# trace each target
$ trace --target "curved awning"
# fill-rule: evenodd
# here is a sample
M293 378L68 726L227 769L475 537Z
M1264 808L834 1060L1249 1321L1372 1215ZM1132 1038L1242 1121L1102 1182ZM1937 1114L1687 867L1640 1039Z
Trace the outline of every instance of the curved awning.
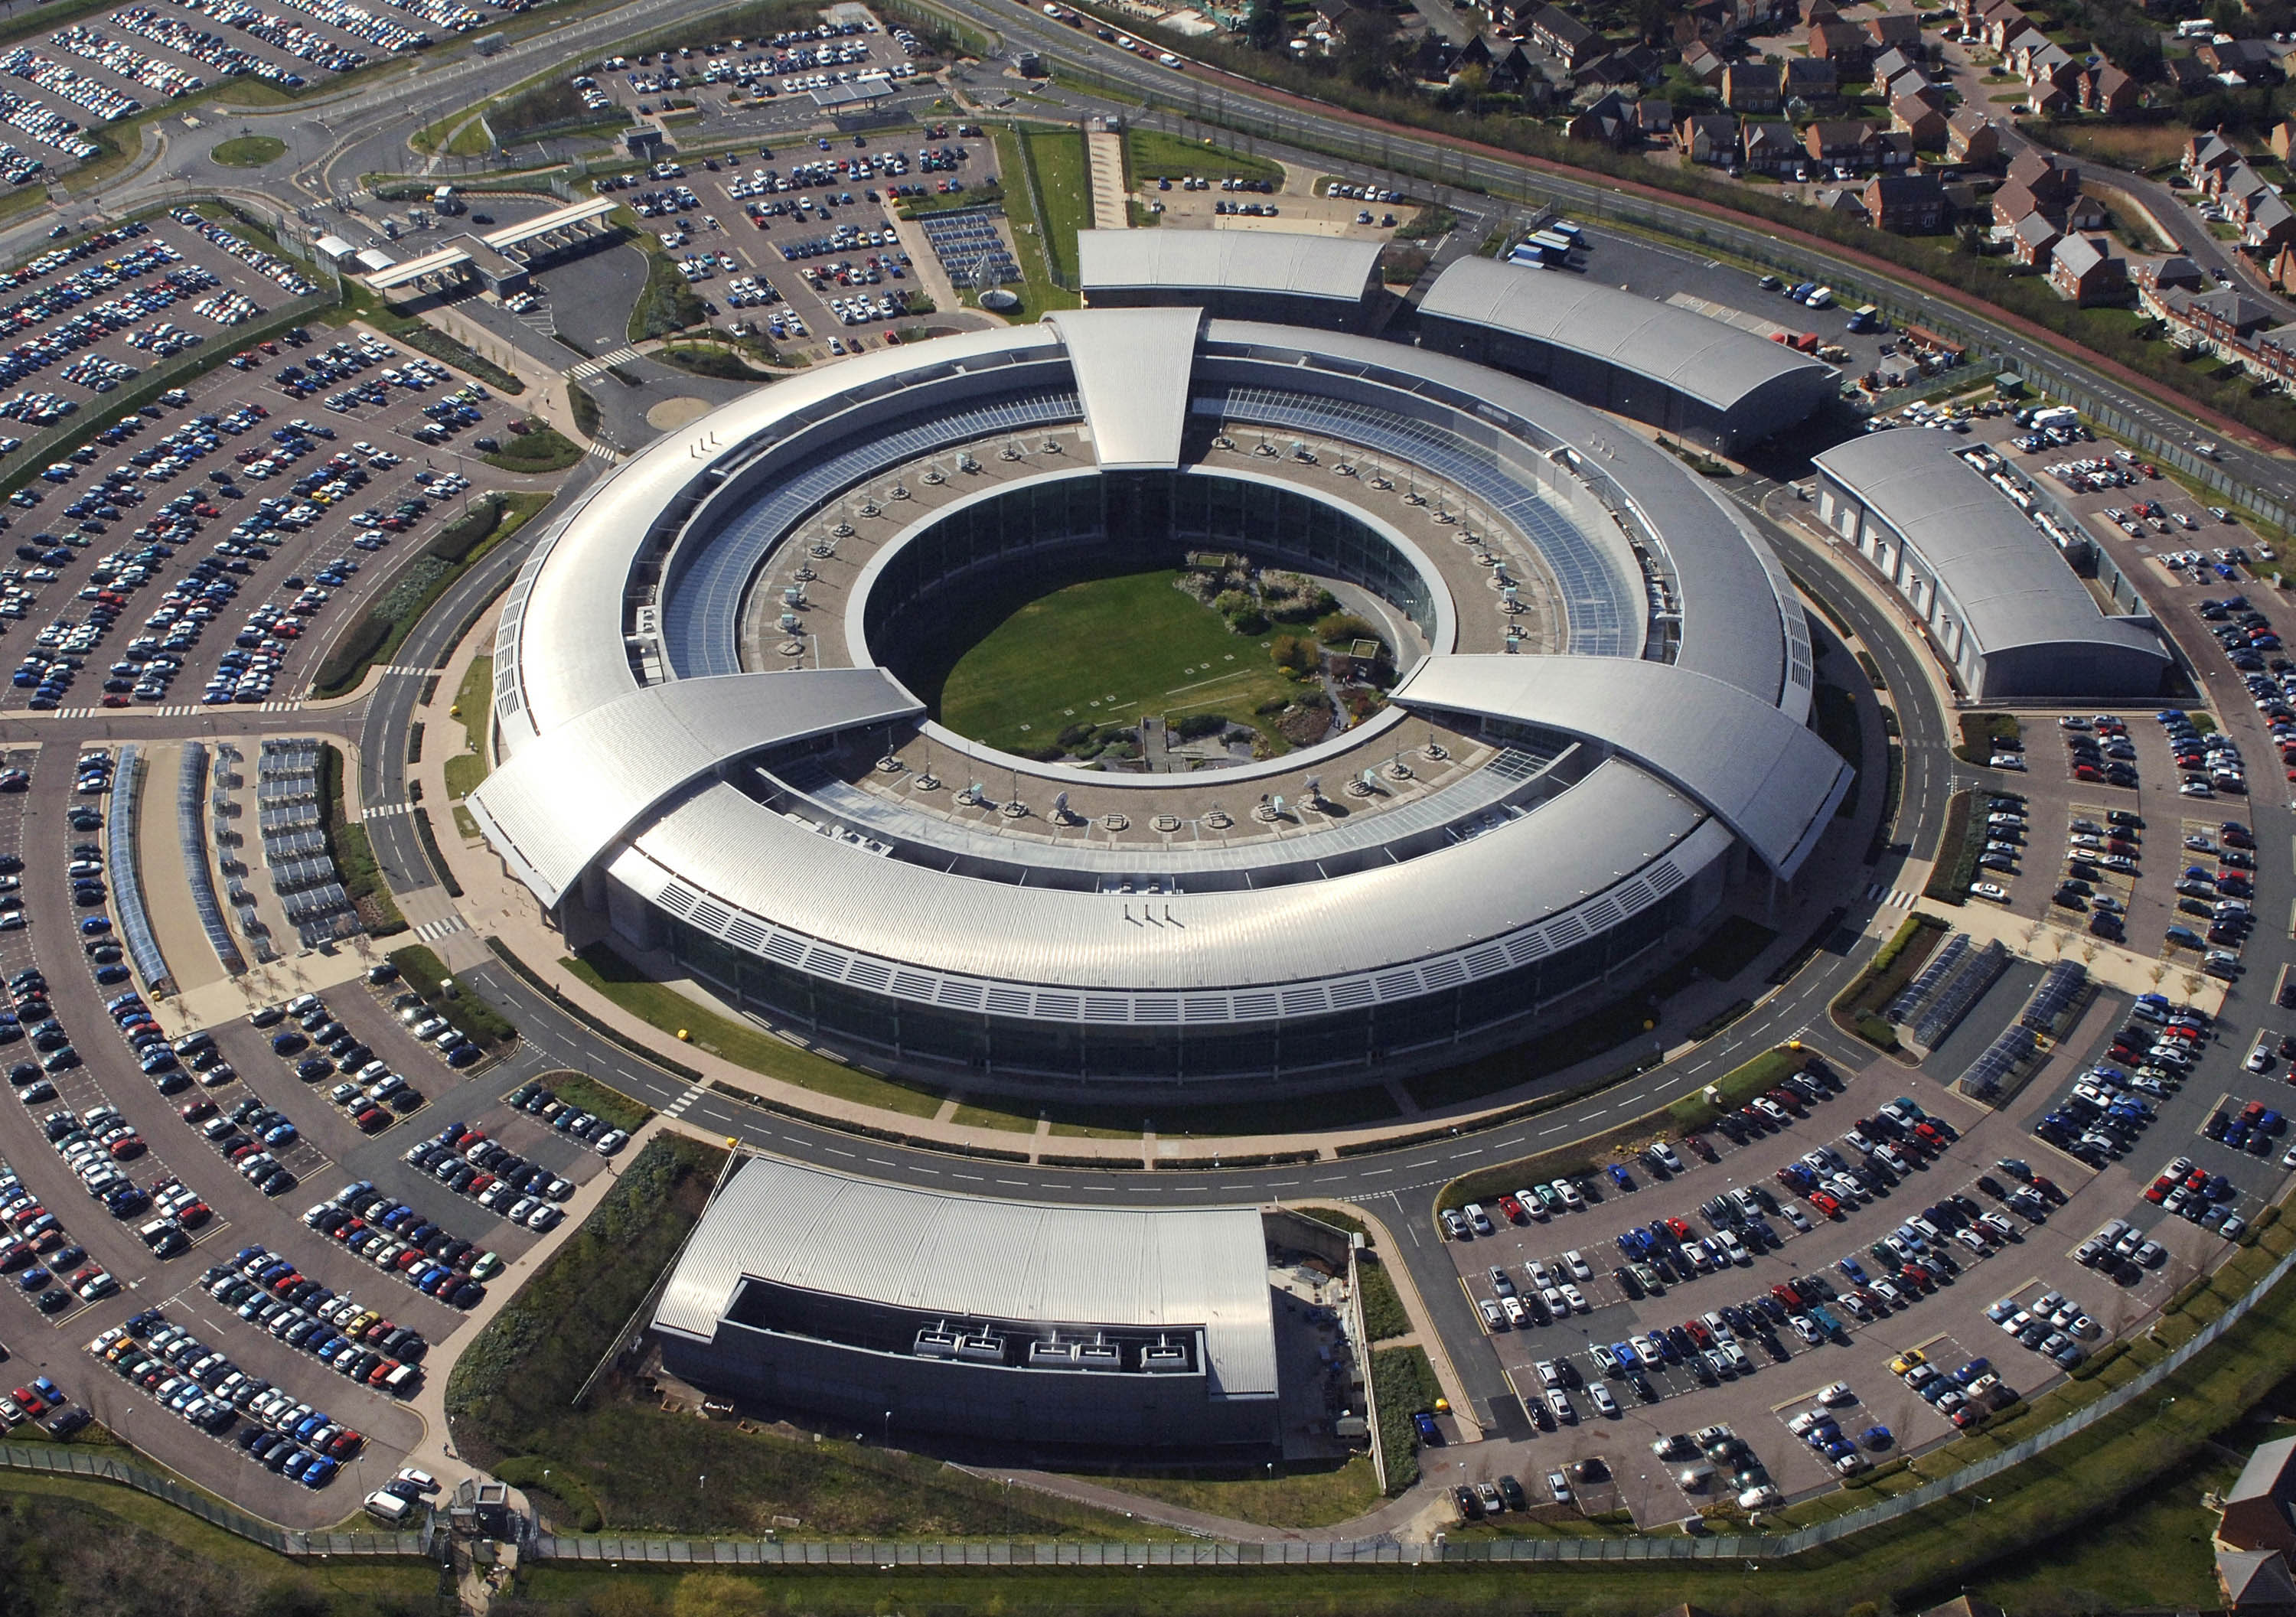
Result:
M1782 711L1720 680L1658 661L1584 656L1453 655L1426 659L1392 694L1403 706L1514 722L1596 741L1669 782L1714 813L1782 879L1791 879L1822 833L1856 773L1821 737Z
M860 668L743 674L670 682L598 706L529 742L473 792L467 803L494 847L545 907L553 907L589 866L657 805L736 758L778 744L919 716L923 706L881 668Z

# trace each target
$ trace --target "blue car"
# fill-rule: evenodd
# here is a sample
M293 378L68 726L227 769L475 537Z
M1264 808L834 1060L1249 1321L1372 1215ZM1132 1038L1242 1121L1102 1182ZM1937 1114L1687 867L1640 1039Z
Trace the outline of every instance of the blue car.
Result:
M1838 1265L1841 1271L1856 1284L1862 1285L1867 1284L1869 1276L1856 1259L1846 1257Z
M1420 1442L1423 1447L1443 1445L1444 1438L1431 1414L1424 1410L1414 1413L1413 1421Z
M1886 1425L1876 1424L1868 1428L1861 1436L1861 1441L1866 1448L1876 1451L1888 1449L1894 1441L1893 1434Z
M92 936L108 933L112 930L112 924L109 918L102 915L86 916L78 924L81 934Z
M1608 1175L1620 1191L1633 1191L1636 1187L1635 1183L1626 1168L1618 1164L1612 1164L1607 1169Z

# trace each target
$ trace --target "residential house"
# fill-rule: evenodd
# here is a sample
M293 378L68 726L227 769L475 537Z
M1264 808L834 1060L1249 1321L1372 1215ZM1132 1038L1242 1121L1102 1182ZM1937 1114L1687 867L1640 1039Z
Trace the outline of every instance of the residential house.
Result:
M1918 67L1909 66L1894 75L1875 77L1874 85L1881 97L1885 103L1892 103L1900 99L1915 100L1945 113L1949 111L1952 97L1947 89L1931 82Z
M1867 213L1877 227L1899 234L1928 234L1941 230L1951 217L1948 201L1939 182L1932 176L1923 174L1881 174L1868 180L1862 197Z
M2009 185L2022 185L2030 193L2036 205L2054 215L2070 207L2079 192L2079 171L2060 163L2054 154L2030 147L2013 160L2006 173Z
M1636 107L1614 90L1606 93L1565 124L1565 134L1569 138L1599 143L1620 151L1640 147L1643 135Z
M2220 81L2230 83L2235 80L2249 85L2271 85L2280 83L2285 75L2277 57L2267 42L2252 38L2209 40L2199 45L2194 53Z
M1706 43L1693 43L1683 50L1682 62L1685 68L1698 82L1710 87L1718 87L1721 83L1726 71L1726 63Z
M2125 297L2128 287L2126 260L2112 252L2109 239L2102 236L2070 234L2056 245L2046 277L2057 294L2079 307L2112 302Z
M2161 317L2184 341L2239 365L2257 376L2296 381L2296 324L2273 325L2276 316L2269 306L2234 289L2222 289L2195 294L2179 291L2142 294L2145 309ZM2288 1537L2292 1495L2296 1495L2296 1475L2275 1482L2268 1473L2275 1457L2269 1452L2295 1439L2260 1446L2226 1499L2216 1538L2218 1548L2275 1549L2278 1539Z
M1998 161L2001 152L1999 128L1983 111L1974 106L1964 106L1955 112L1948 120L1947 155L1950 161L1970 167L1988 167Z
M2019 52L2021 75L2036 97L2045 100L2051 90L2060 93L2070 98L2074 94L2086 64L2054 41L2044 38L2037 45Z
M2163 58L2161 65L2164 77L2178 94L2192 94L2204 90L2211 82L2208 69L2196 57L2185 55Z
M2243 154L2222 137L2220 132L2194 133L2188 140L2186 147L2180 159L2180 170L2188 183L2202 184L2207 173L2243 162Z
M1431 84L1447 83L1459 51L1431 29L1420 35L1411 48L1406 60L1406 70L1416 79Z
M2282 195L2269 193L2251 207L2243 226L2243 244L2267 258L2296 241L2296 212Z
M1940 111L1915 98L1905 96L1891 103L1891 128L1909 135L1916 149L1940 150L1946 145L1949 122Z
M1634 104L1641 135L1645 141L1655 140L1663 144L1670 141L1674 119L1674 112L1670 101L1665 98L1645 95Z
M1920 66L1917 55L1894 46L1882 49L1872 58L1869 67L1872 77L1877 83L1890 78L1906 69Z
M1995 191L1989 201L1995 227L2001 230L2013 230L2024 218L2037 213L2052 221L2062 216L2062 210L2046 208L2024 182L2012 179Z
M2109 62L2083 71L2079 78L2076 98L2081 110L2114 118L2124 117L2140 109L2143 100L2142 88L2132 76Z
M1873 132L1870 126L1858 119L1818 119L1810 124L1805 132L1805 152L1810 160L1830 164L1860 165L1866 160L1866 140Z
M2296 162L2296 119L2289 119L2275 127L2268 138L2269 146L2276 158L2285 166Z
M1820 211L1837 215L1865 225L1872 222L1866 202L1857 187L1848 185L1814 187L1811 195L1811 205Z
M2005 59L2020 40L2027 35L2040 32L2037 25L2020 8L2008 4L1988 13L1986 22L1985 43Z
M1514 37L1521 37L1529 32L1535 16L1549 0L1478 0L1478 5L1498 29Z
M1780 71L1759 62L1737 62L1726 65L1722 80L1723 103L1733 111L1743 114L1777 111L1782 104Z
M1916 152L1913 136L1903 131L1875 127L1866 143L1867 164L1885 171L1909 169L1915 164Z
M2027 25L2027 19L2016 0L1980 0L1964 23L1964 35L1989 46L1997 52L2003 48L2007 32L2013 32Z
M2054 248L2062 234L2046 216L2037 210L2023 215L2009 228L2008 236L2013 260L2020 265L2038 269L2046 269Z
M1801 20L1806 26L1813 26L1823 23L1830 23L1841 21L1840 9L1829 0L1810 0L1802 12Z
M2274 286L2285 292L2296 288L2296 246L2284 246L2275 257L2269 274L2270 281Z
M1832 61L1845 76L1862 76L1872 53L1870 36L1857 25L1839 21L1813 24L1808 32L1808 47L1810 57Z
M1789 56L1777 70L1779 94L1782 102L1801 101L1814 109L1829 109L1838 101L1840 73L1833 61Z
M1567 70L1575 70L1606 48L1606 40L1593 28L1553 4L1542 5L1530 18L1529 39Z
M1534 79L1544 82L1543 76L1522 43L1501 41L1504 49L1494 48L1493 60L1488 70L1488 84L1492 89L1503 92L1515 92Z
M1677 150L1687 162L1726 167L1738 164L1742 156L1739 137L1739 120L1732 115L1718 114L1692 114L1674 120L1673 141Z
M1750 171L1769 173L1789 170L1807 158L1800 138L1792 124L1783 120L1749 119L1742 123L1741 134L1743 166Z
M1917 54L1921 48L1919 18L1911 12L1888 12L1866 19L1865 26L1876 48L1896 47Z
M2197 265L2188 257L2179 254L2170 256L2160 261L2138 266L2133 274L2141 289L2153 292L2165 292L2171 290L2198 291L2204 285L2205 278Z
M2222 204L2228 211L2238 212L2248 199L2267 189L2266 183L2244 160L2210 170L2202 179L2200 187L2210 199Z
M2244 1617L2296 1617L2296 1579L2292 1579L2285 1556L2278 1550L2219 1550L2215 1556L2215 1572L2225 1611Z

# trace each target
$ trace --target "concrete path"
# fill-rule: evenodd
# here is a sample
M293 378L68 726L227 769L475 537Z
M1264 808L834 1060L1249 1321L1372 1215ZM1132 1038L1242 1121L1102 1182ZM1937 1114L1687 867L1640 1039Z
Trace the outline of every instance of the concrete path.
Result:
M1103 130L1092 130L1086 135L1095 228L1117 231L1129 227L1128 201L1124 178L1124 145L1121 135Z

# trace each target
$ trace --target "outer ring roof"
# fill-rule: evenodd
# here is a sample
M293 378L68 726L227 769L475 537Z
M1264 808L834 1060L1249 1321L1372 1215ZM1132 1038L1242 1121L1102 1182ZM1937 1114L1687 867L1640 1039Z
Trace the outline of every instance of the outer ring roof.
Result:
M499 728L511 756L472 800L499 850L547 904L600 864L635 894L750 952L882 995L1035 1018L1156 1025L1285 1018L1430 994L1530 963L1611 929L1698 874L1740 835L1782 875L1796 868L1848 780L1844 766L1803 727L1810 694L1807 630L1775 558L1711 493L1653 449L1546 390L1465 362L1374 341L1165 311L1078 311L1053 323L884 350L746 398L660 442L618 471L540 546L506 600L497 651ZM826 808L811 824L771 811L718 777L748 751L914 711L906 693L875 672L676 680L641 692L632 649L645 644L646 595L632 569L671 546L689 513L718 497L757 500L777 477L881 431L1016 390L1076 390L1090 438L1134 466L1160 460L1189 390L1303 389L1332 401L1336 420L1356 401L1426 423L1424 441L1458 465L1479 458L1522 480L1570 485L1602 561L1657 597L1663 577L1682 615L1671 659L1432 657L1398 693L1398 704L1480 714L1587 739L1569 784L1383 864L1221 891L1191 891L1185 875L1151 908L1070 882L981 879L894 824L847 822ZM1192 366L1169 352L1179 333L1194 338ZM1570 449L1600 434L1609 440L1599 459ZM1106 385L1128 373L1137 398Z

